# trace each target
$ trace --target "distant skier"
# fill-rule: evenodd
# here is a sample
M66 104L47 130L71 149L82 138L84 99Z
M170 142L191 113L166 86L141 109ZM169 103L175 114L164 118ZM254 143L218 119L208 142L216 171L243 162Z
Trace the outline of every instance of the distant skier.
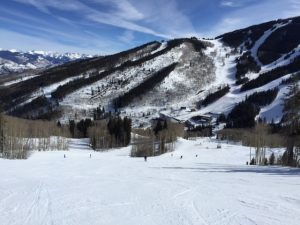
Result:
M181 155L180 159L183 159L183 156Z
M91 159L91 155L90 153L90 157Z
M197 153L196 156L197 157L198 157Z
M64 158L66 158L66 155L64 153Z
M147 156L145 154L144 159L144 161L147 162Z

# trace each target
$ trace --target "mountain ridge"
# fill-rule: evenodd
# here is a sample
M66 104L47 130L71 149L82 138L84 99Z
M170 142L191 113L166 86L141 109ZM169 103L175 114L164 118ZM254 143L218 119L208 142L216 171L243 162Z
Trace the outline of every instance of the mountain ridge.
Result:
M93 113L97 107L103 107L108 111L133 118L134 126L148 126L152 119L159 117L164 117L181 121L186 121L195 116L208 114L212 115L229 114L236 105L258 92L252 99L260 96L259 92L278 89L272 102L267 105L260 106L256 118L261 117L269 121L280 121L282 114L282 102L289 86L285 81L289 80L300 71L300 38L291 38L300 36L300 17L285 19L275 20L224 34L214 39L183 38L160 42L156 41L148 43L126 51L102 57L88 58L63 64L38 73L30 79L15 83L10 86L0 88L0 100L5 111L10 114L27 118L47 118L67 121L84 117L93 117ZM173 68L168 73L159 78L152 79L167 68ZM126 105L117 101L126 95ZM137 92L137 87L145 87L149 87ZM281 48L269 48L277 45Z
M85 54L73 53L60 53L48 51L33 50L31 51L21 51L13 49L9 50L0 49L0 75L7 75L13 73L20 73L29 70L47 68L66 63L72 61L81 59L94 57L95 56Z

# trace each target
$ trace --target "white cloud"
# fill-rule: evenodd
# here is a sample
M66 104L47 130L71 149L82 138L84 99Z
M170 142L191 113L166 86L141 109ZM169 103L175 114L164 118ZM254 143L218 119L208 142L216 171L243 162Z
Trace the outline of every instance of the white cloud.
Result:
M79 11L79 10L84 8L86 6L77 0L62 0L64 1L58 0L14 0L14 1L22 3L31 5L35 7L39 10L45 13L51 14L49 8L53 8L58 9L65 11Z
M221 20L214 26L209 30L205 32L207 36L213 37L228 32L238 29L245 28L245 27L265 22L281 18L286 18L295 16L300 15L300 0L284 0L286 1L278 0L265 0L260 2L239 8L228 14L225 14Z
M1 34L0 38L0 42L3 47L4 45L6 49L10 49L11 48L15 49L28 50L42 50L51 51L55 50L61 52L71 52L69 51L78 52L82 52L83 49L81 48L71 46L63 45L59 43L56 43L52 41L46 40L43 38L34 37L3 29L0 29Z
M220 2L220 6L223 7L229 7L233 8L240 7L247 5L250 3L256 1L254 0L223 0Z
M235 5L233 1L232 1L224 0L226 1L221 1L220 5L226 7L235 7Z
M123 42L126 43L130 43L134 40L135 36L134 37L134 32L130 30L126 30L118 39Z
M118 52L121 46L114 42L107 40L101 39L101 37L95 35L95 38L81 37L80 36L80 40L73 40L74 42L79 43L83 43L82 45L66 44L62 43L59 41L49 38L47 38L47 34L39 36L28 35L0 28L0 34L1 32L0 39L1 47L7 49L19 49L25 51L35 50L54 51L63 53L66 52L71 52L91 54L109 54L113 53Z
M205 37L213 37L228 32L255 24L265 22L274 19L300 15L300 0L235 0L220 0L216 1L215 7L227 7L219 16L219 20L207 30L201 30L202 35L196 30L194 26L202 23L211 23L210 18L206 21L190 21L196 16L191 17L184 7L178 5L179 0L82 0L13 0L15 1L30 5L64 23L66 27L73 27L74 32L69 29L64 30L63 26L56 28L55 25L48 21L42 21L38 18L21 13L19 16L17 12L8 12L15 18L26 27L30 26L31 30L35 31L39 30L43 34L45 39L49 40L46 35L53 34L66 40L68 44L72 42L87 46L101 46L109 52L114 52L111 46L117 49L123 48L126 44L131 44L135 37L135 32L139 32L165 38L197 36ZM108 35L102 35L95 33L98 26L102 26L103 24L124 29L122 34L117 33L115 37ZM71 13L65 13L63 18L57 11L64 11L70 12L80 19L74 21L68 15ZM26 24L26 20L32 22L32 27L30 24ZM193 3L188 6L193 8ZM78 31L83 29L84 32Z
M167 38L190 35L195 35L196 33L194 28L188 17L181 12L178 8L175 0L154 0L150 1L146 0L133 1L126 0L122 1L116 0L89 0L88 2L103 4L106 4L114 9L107 12L99 9L92 8L87 4L82 1L76 0L65 0L62 5L61 0L14 0L22 3L31 5L35 7L39 10L45 13L55 15L50 9L55 9L65 11L72 11L83 17L83 19L95 22L135 31L162 37Z
M135 1L135 6L142 12L145 17L143 24L146 24L151 27L155 27L155 31L158 33L163 34L168 37L175 37L196 36L200 36L196 31L192 22L187 14L186 15L183 8L179 8L178 4L176 0L154 0L150 1L146 0Z
M109 13L111 13L115 16L128 20L135 21L142 20L144 17L145 16L132 5L134 4L132 4L126 0L121 0L123 1L117 0L89 0L96 3L100 3L114 6L114 10Z
M288 4L290 7L286 9L283 10L282 15L284 17L289 17L300 16L300 0L289 0Z

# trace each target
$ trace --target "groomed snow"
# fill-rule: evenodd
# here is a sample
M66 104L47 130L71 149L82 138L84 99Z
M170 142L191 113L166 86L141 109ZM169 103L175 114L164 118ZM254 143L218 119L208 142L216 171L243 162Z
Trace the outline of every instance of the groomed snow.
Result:
M292 20L291 20L286 23L282 23L276 24L270 29L264 32L264 33L255 43L252 49L251 50L251 54L252 56L256 61L258 65L262 66L262 64L258 58L258 50L260 47L271 35L273 33L280 28L286 26L292 22Z
M14 80L7 82L4 83L0 85L1 86L9 86L17 83L22 82L26 80L31 79L37 76L40 76L38 75L26 75L22 77L15 80Z
M70 143L71 151L36 152L27 160L0 160L0 212L1 224L10 225L74 225L114 225L118 224L127 225L172 225L192 225L223 225L227 224L234 225L240 224L245 225L298 225L300 220L300 170L287 168L246 166L245 162L249 159L249 148L223 143L221 149L216 149L217 143L208 139L200 139L196 141L188 141L180 139L177 144L177 151L154 158L149 158L147 163L141 158L129 158L129 147L102 153L89 151L85 141L75 140ZM67 158L62 157L65 153Z

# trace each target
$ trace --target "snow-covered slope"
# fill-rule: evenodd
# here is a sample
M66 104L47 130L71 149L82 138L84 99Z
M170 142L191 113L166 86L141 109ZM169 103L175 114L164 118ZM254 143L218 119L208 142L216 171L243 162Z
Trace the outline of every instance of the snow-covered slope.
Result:
M221 150L215 147L219 144L213 140L205 139L200 139L196 141L178 140L175 152L152 158L145 162L143 158L129 158L130 147L104 152L94 152L89 149L87 143L82 140L70 140L70 151L35 152L28 160L6 160L0 159L0 168L3 172L0 177L0 210L1 224L10 225L59 225L63 224L74 225L97 225L101 224L110 225L151 225L155 224L172 225L222 225L226 224L235 225L284 225L299 225L300 216L299 169L276 167L268 167L246 166L245 162L249 160L249 148L231 144L221 144ZM274 151L276 155L280 150L272 149L267 152Z
M194 116L210 113L216 115L222 113L228 114L234 106L251 94L275 88L280 89L274 102L261 108L260 116L269 120L280 121L282 114L282 104L288 89L286 84L282 84L283 80L291 77L300 70L300 61L300 39L297 39L300 28L300 17L274 21L227 33L213 40L190 38L185 38L159 42L153 42L114 55L84 60L48 70L44 73L34 74L27 74L26 78L13 80L0 84L3 89L3 95L9 95L0 100L6 103L1 107L10 112L21 106L25 106L38 98L45 97L50 104L55 102L60 113L59 117L52 118L67 121L74 118L93 117L93 110L100 105L107 111L118 111L123 116L128 116L132 118L135 126L146 126L150 124L151 119L163 116L185 121ZM231 89L224 96L205 106L200 104L207 96L227 86ZM166 74L160 73L165 69L174 64L174 69ZM250 82L256 82L253 88L242 88ZM20 109L19 112L24 112L28 117L27 109L38 104L33 104L25 110ZM29 91L23 94L22 89L26 90L33 84ZM264 80L266 73L269 78ZM19 116L25 116L22 114L13 114ZM15 99L9 96L17 96ZM243 78L244 82L239 83ZM11 101L12 106L8 107Z
M74 53L66 53L62 54L53 52L37 51L22 52L13 49L11 50L4 50L0 49L0 75L22 72L26 70L31 70L41 68L45 68L65 63L71 61L89 57L92 57L89 55Z

